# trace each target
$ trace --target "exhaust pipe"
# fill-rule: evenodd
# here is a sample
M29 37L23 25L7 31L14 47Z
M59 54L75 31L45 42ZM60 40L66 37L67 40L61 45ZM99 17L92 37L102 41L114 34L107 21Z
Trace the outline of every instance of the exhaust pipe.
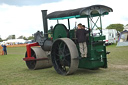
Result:
M47 10L41 10L42 14L43 23L44 31L44 37L47 38L48 38L48 29L47 18L46 19L47 14Z

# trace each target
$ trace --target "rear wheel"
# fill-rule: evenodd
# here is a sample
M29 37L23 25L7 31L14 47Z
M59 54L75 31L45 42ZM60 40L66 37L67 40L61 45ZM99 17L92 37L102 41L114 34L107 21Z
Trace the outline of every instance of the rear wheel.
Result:
M71 74L75 72L77 70L79 61L78 58L78 52L76 46L72 40L68 38L61 38L59 39L58 39L53 43L51 55L52 60L54 67L57 72L58 73L62 75L66 75Z

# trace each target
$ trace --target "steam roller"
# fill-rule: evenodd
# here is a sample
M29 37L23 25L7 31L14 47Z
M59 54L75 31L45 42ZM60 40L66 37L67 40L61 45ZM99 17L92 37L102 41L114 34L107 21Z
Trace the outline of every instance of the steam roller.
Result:
M94 5L90 6L76 9L73 9L61 11L57 11L47 14L47 10L41 10L42 14L43 24L43 32L41 31L37 31L34 35L34 39L32 43L26 45L27 51L24 58L22 59L25 61L28 68L33 70L37 69L48 68L53 66L55 70L58 74L65 75L73 74L78 68L90 69L107 68L107 56L108 52L106 50L105 40L105 36L102 33L102 16L107 15L110 13L108 12L113 12L113 9L107 6L101 5ZM85 22L81 23L84 25L87 24L86 31L86 33L82 35L86 37L87 53L86 57L81 56L80 47L79 48L78 38L76 32L78 30L76 26L76 21L73 29L71 29L70 20L70 19L74 18L79 19L83 18L87 19L87 23ZM55 20L58 22L53 26L50 28L52 29L48 29L48 20ZM95 27L101 28L99 31L98 35L94 35L93 33L93 29L97 28ZM59 22L61 20L67 20L67 25ZM95 23L95 21L96 17L97 19ZM93 17L95 17L94 21L93 18ZM100 27L99 25L100 22Z

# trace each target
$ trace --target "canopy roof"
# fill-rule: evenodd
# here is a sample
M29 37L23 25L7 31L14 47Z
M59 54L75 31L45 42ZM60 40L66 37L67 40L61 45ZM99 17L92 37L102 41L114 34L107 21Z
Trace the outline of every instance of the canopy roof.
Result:
M91 15L93 17L94 16L105 15L109 13L109 12L113 12L113 9L109 7L102 5L91 5L93 6L86 7L75 9L68 10L62 11L56 11L49 14L47 16L48 19L56 19L54 20L59 19L63 19L76 18L87 17Z

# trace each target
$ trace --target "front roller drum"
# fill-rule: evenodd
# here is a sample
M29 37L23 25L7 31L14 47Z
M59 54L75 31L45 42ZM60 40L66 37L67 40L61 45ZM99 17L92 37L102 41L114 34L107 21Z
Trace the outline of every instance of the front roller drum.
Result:
M41 49L43 48L40 47L32 47L31 50L31 55L33 58L34 56L36 60L32 60L26 61L26 64L28 68L34 70L44 68L52 67L52 63L50 58L48 57L47 56L45 51ZM27 51L25 56L26 58L27 56ZM39 60L38 61L38 59L39 59Z
M67 38L60 38L56 40L53 44L51 54L52 62L55 69L58 74L65 75L71 74L75 72L78 68L79 61L78 58L78 52L75 44L71 39Z

